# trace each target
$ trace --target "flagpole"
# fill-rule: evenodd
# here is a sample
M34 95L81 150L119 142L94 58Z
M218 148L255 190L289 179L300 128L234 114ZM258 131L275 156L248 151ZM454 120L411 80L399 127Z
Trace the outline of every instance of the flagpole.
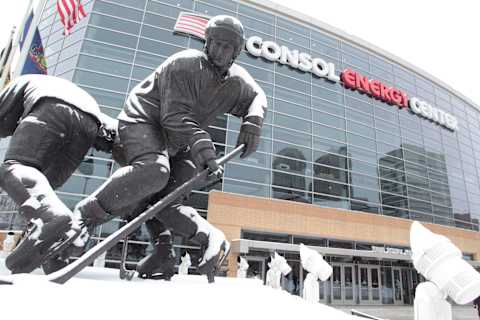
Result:
M20 53L20 56L18 61L12 79L20 75L24 66L35 34L35 31L38 25L41 18L42 13L45 7L48 0L40 0L31 23L26 37L23 43L23 47ZM30 0L30 5L31 5L33 0ZM27 20L25 19L24 23ZM28 12L27 17L28 17ZM22 32L23 34L23 29Z
M6 65L7 60L11 53L13 48L13 40L16 28L17 27L13 26L10 36L6 45L4 49L4 51L0 59L0 68L2 68L3 69ZM7 50L10 46L10 49L7 53Z
M29 0L29 3L25 12L24 19L23 17L22 23L18 29L16 37L11 49L10 54L7 59L5 65L5 69L10 67L11 64L17 48L19 44L20 39L23 33L23 30L26 22L29 16L31 8L32 8L33 0ZM3 72L1 76L0 81L0 90L1 88L2 90L6 83L7 77L7 73Z

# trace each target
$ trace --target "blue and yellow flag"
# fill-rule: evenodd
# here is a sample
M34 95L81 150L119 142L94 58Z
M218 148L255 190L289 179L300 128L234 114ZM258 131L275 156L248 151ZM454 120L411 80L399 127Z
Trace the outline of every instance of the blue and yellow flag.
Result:
M47 65L42 42L38 28L36 28L34 36L24 65L21 74L47 74ZM24 42L29 30L31 23L33 19L33 11L25 23L25 27L23 33L22 38L20 41L20 49L22 49Z

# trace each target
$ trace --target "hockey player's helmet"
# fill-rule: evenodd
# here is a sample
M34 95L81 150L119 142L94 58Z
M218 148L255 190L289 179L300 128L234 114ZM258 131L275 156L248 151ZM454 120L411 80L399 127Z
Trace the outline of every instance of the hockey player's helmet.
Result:
M231 43L235 50L233 59L235 59L240 53L243 48L245 40L244 37L244 31L242 23L234 17L226 15L219 15L210 19L207 25L205 32L206 44L208 48L209 41L222 34L222 38L226 38L231 39Z

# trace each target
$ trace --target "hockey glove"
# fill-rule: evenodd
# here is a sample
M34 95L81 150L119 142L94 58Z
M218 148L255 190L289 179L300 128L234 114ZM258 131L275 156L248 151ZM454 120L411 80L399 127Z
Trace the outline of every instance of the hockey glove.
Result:
M191 154L194 162L197 168L201 170L207 166L211 172L217 172L219 169L219 167L215 160L216 158L215 147L210 139L202 139L196 141L191 147Z
M263 122L263 118L256 116L247 116L244 120L241 126L240 132L237 141L237 146L242 144L246 145L245 146L244 150L240 156L240 158L246 158L252 153L256 151L260 142L261 129Z
M116 130L111 128L107 128L106 126L102 125L101 125L98 131L96 139L94 143L94 148L99 151L108 152L106 153L111 153L113 148L114 142L116 135Z

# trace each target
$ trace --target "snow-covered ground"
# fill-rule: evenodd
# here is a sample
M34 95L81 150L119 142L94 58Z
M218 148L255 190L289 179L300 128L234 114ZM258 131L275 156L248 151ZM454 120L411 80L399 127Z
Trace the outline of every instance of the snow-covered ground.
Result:
M320 303L309 303L284 291L276 290L263 286L260 280L217 277L215 284L208 284L206 277L190 275L174 276L170 282L134 278L129 282L119 279L118 269L88 268L62 286L46 281L42 275L16 275L7 277L14 280L15 285L0 285L0 319L52 320L59 319L65 320L82 319L110 319L114 320L129 319L159 319L163 320L178 319L199 320L258 319L339 320L361 319Z

